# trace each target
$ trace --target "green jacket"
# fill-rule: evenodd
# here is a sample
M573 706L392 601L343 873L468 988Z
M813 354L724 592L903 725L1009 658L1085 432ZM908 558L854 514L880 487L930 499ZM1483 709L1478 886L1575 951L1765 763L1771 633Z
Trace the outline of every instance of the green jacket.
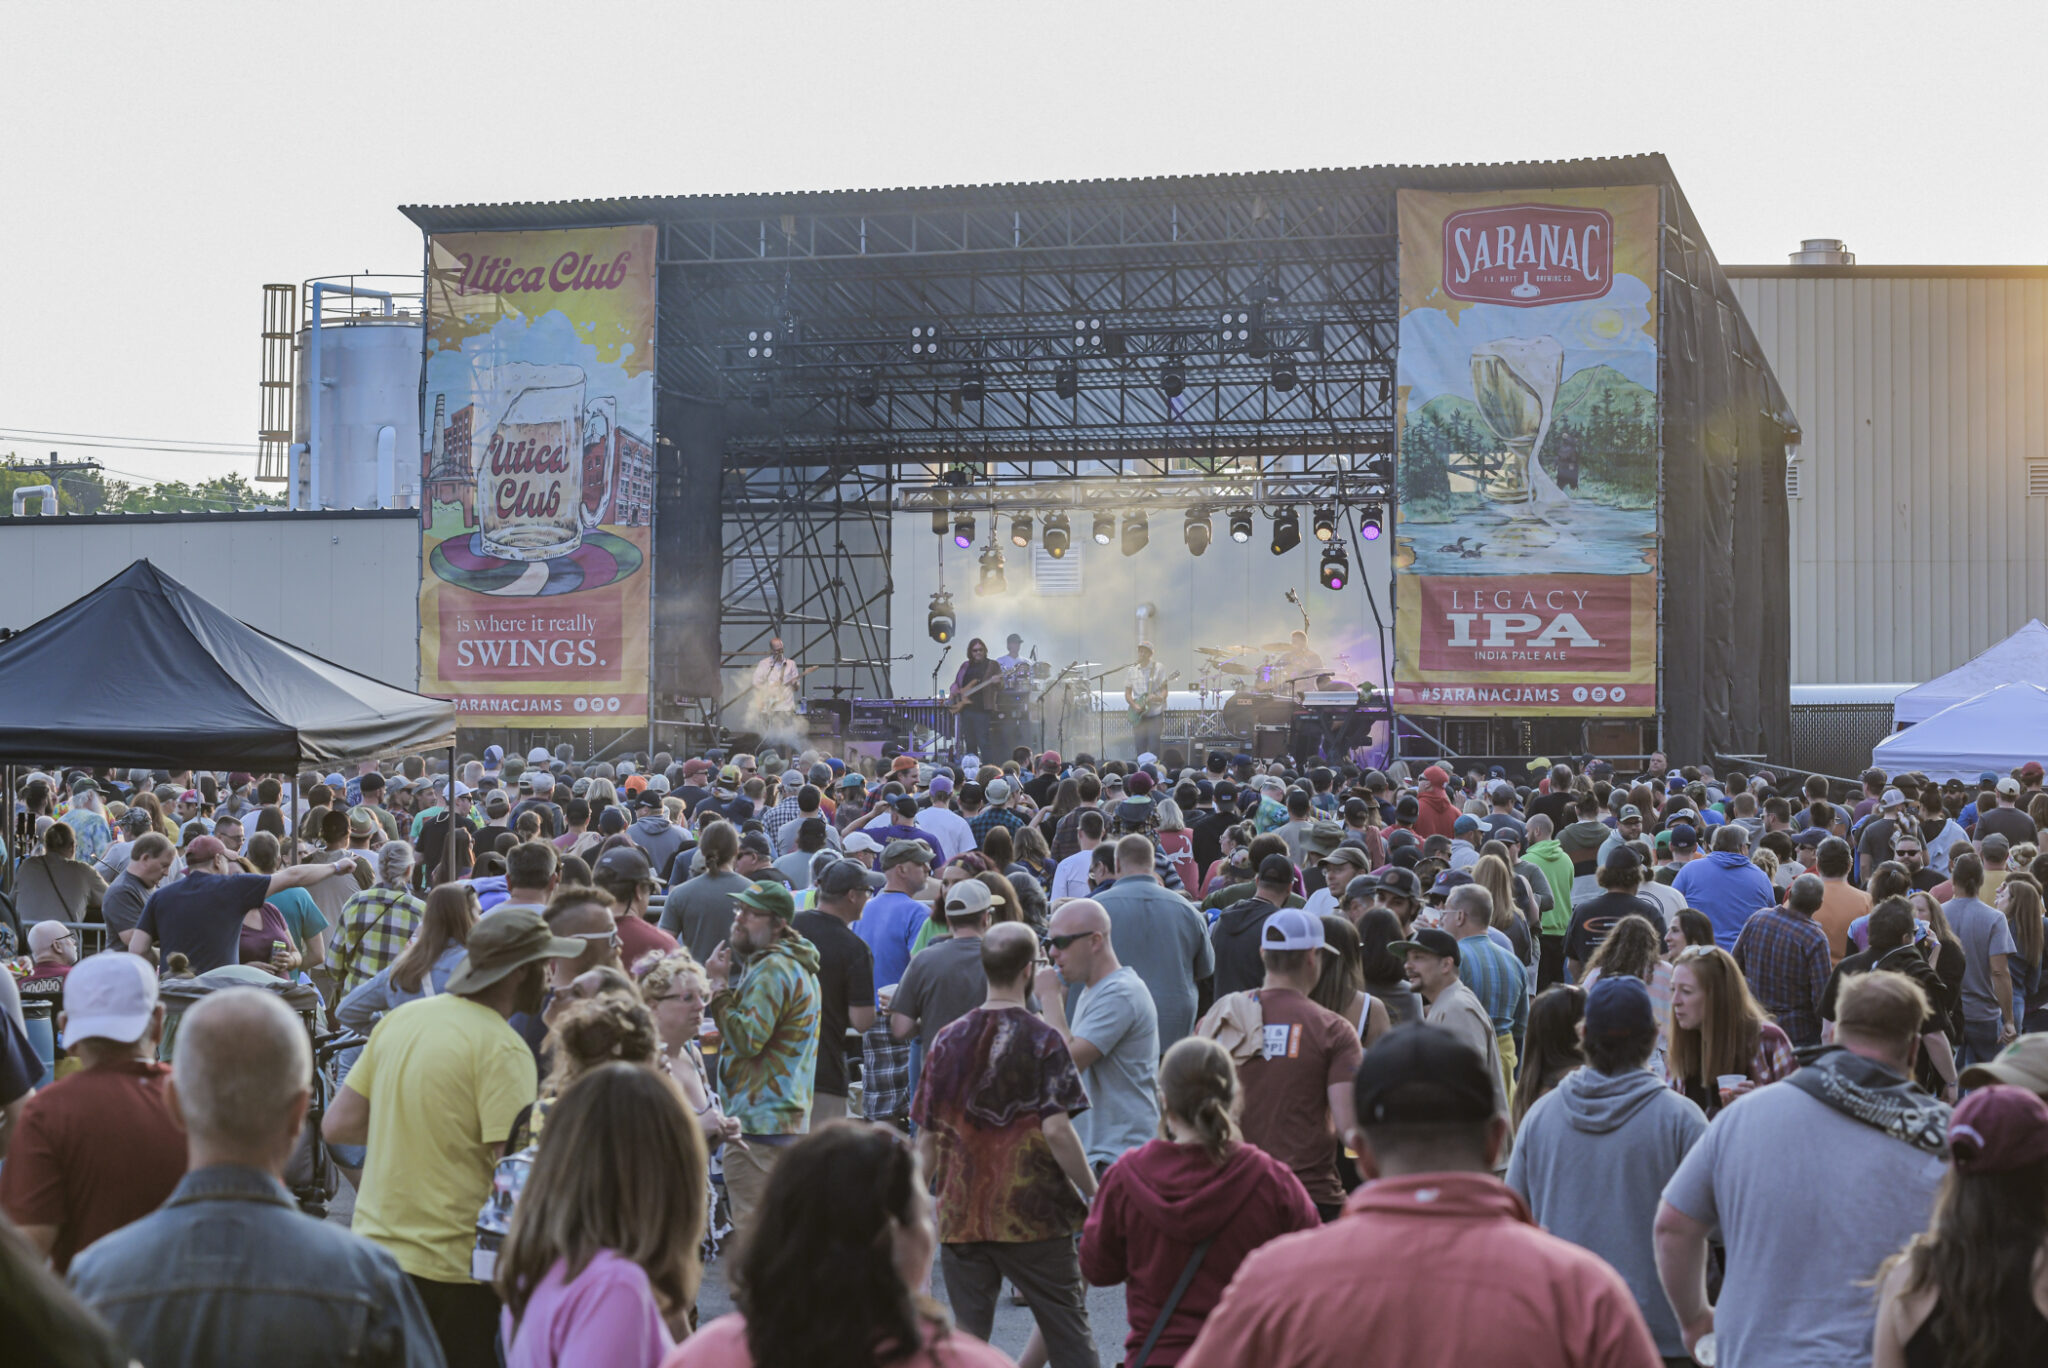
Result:
M1559 842L1553 838L1531 845L1524 858L1542 870L1552 889L1553 899L1551 908L1542 914L1540 932L1544 935L1563 935L1568 931L1572 913L1573 862L1564 852Z
M717 1062L717 1080L725 1114L740 1121L743 1135L794 1135L803 1131L812 1102L821 1012L818 952L810 942L793 932L749 960L739 980L713 996L707 1007L721 1034Z

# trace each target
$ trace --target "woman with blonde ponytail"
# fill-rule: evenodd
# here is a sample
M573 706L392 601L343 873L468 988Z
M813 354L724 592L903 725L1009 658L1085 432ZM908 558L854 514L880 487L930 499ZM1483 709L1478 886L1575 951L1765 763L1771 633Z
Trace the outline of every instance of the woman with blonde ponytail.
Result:
M1228 1052L1212 1039L1190 1036L1168 1050L1158 1069L1162 1137L1124 1155L1105 1172L1086 1222L1079 1253L1084 1277L1098 1287L1125 1283L1129 1329L1124 1361L1128 1368L1175 1363L1183 1356L1245 1257L1273 1237L1317 1226L1319 1215L1290 1168L1241 1139L1236 1117L1240 1097L1236 1068ZM1167 1304L1192 1263L1194 1271L1177 1303Z

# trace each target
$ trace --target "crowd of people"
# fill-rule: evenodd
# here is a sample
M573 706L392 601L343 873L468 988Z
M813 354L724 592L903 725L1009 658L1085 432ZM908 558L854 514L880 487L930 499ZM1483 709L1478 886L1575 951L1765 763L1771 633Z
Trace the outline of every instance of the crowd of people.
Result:
M768 1365L1009 1364L987 1341L1006 1295L1031 1312L1021 1364L1100 1364L1088 1288L1122 1286L1124 1365L1577 1364L1988 1365L2048 1362L2048 800L2038 762L1968 782L1869 772L1852 793L1824 778L1647 763L1304 765L1229 754L866 760L771 752L593 759L494 746L446 765L420 756L296 776L51 768L11 793L0 959L0 1341L49 1364ZM707 1268L730 1288L732 1314L699 1317ZM344 1181L354 1190L348 1223L311 1217Z

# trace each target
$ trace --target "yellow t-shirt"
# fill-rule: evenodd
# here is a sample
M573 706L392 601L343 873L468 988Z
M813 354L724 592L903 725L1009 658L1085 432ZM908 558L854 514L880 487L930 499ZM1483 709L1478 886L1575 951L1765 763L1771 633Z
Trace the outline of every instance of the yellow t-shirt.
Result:
M436 1282L469 1283L476 1218L491 1190L495 1159L490 1146L505 1142L520 1111L537 1098L537 1071L530 1048L496 1011L454 994L442 993L400 1006L379 1022L344 1084L370 1103L366 1166L351 1229L388 1250L407 1273Z

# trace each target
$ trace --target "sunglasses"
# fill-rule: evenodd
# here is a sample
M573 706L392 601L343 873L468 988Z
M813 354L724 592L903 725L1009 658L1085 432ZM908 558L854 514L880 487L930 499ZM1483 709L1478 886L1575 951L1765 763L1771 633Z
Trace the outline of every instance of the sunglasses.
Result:
M1063 951L1078 941L1099 933L1090 931L1049 936L1045 938L1045 944L1053 949Z
M618 933L614 930L607 932L573 933L570 938L613 945L618 944Z

